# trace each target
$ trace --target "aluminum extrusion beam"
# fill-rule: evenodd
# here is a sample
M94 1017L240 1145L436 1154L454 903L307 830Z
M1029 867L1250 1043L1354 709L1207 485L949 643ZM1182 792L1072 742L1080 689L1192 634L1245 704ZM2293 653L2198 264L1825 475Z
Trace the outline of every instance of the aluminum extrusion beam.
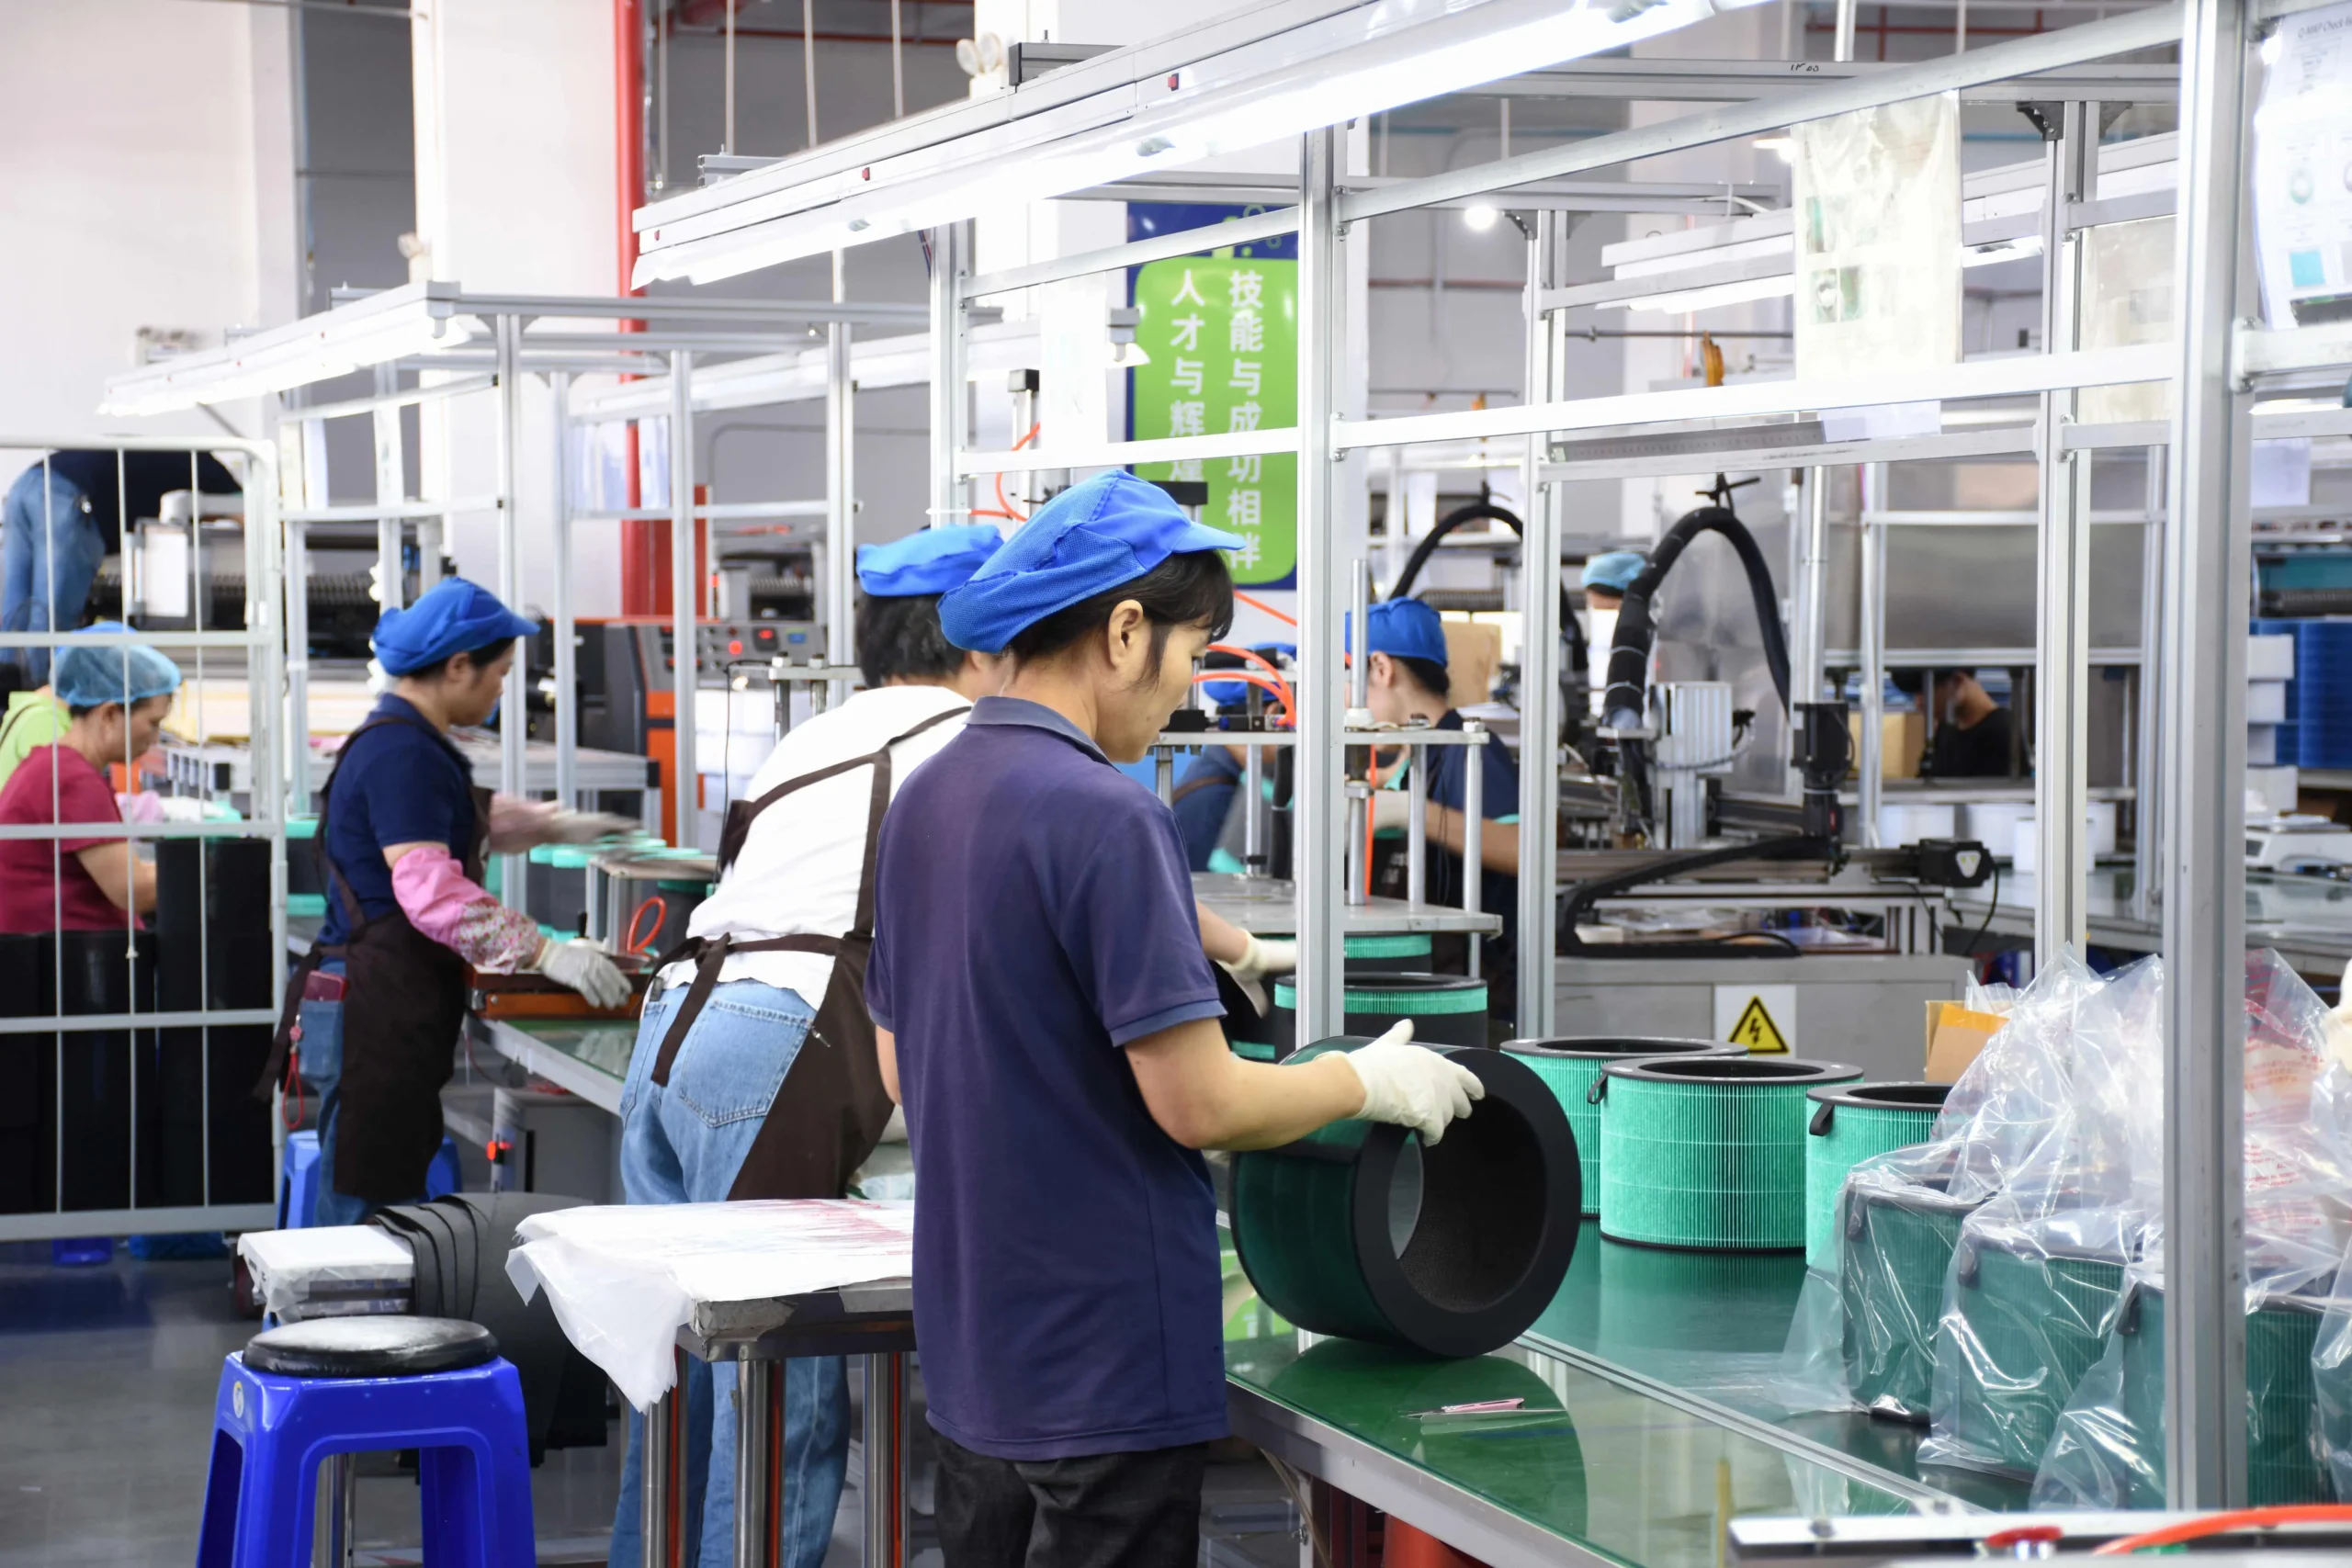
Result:
M1329 439L1338 404L1338 344L1344 314L1344 272L1336 208L1340 132L1328 128L1302 137L1299 251L1297 268L1297 404L1302 433L1297 466L1297 569L1301 692L1293 818L1299 946L1296 982L1298 1039L1314 1040L1339 1033L1343 1021L1344 912L1340 897L1346 867L1343 722L1345 697L1342 616L1349 567L1340 547L1339 461Z
M1554 976L1557 912L1555 878L1561 694L1560 548L1562 497L1558 487L1541 481L1546 437L1532 434L1524 438L1521 492L1527 498L1521 552L1521 642L1520 800L1515 1018L1521 1037L1549 1038L1555 1032ZM1530 402L1555 399L1566 389L1555 342L1560 321L1539 308L1560 249L1563 225L1556 212L1537 212L1525 248L1523 397ZM1483 886L1483 868L1464 857L1463 883L1466 890ZM1484 811L1480 798L1464 794L1464 817Z
M1871 62L1813 61L1770 62L1650 59L1603 59L1522 73L1476 89L1476 96L1607 98L1645 101L1736 102L1788 96L1826 81L1867 80L1900 66ZM1969 87L1962 95L1969 101L2066 101L2086 98L2114 102L2170 102L2177 97L2177 73L2169 65L2073 66ZM1948 6L1951 0L1930 0L1936 6ZM1972 0L1980 6L1997 0Z
M521 437L521 384L517 362L523 322L514 315L495 318L495 339L500 358L497 407L497 489L501 502L497 514L497 553L500 597L510 606L521 603L521 571L517 520L519 445ZM500 726L500 793L518 797L524 793L525 754L528 714L526 661L518 649L504 679ZM510 909L526 908L527 856L515 852L503 857L502 900Z
M1296 207L1288 207L1217 224L1206 230L1188 230L964 279L958 290L961 299L971 299L1197 253L1209 246L1212 238L1216 247L1244 244L1297 231L1300 220ZM1283 199L1295 198L1295 189L1284 188Z
M2173 1507L2227 1508L2245 1502L2243 1096L2245 671L2251 564L2248 476L2250 418L2233 375L2234 325L2242 311L2248 124L2245 81L2253 21L2246 0L2188 0L2182 46L2181 193L2174 278L2182 334L2172 354L2176 403L2166 476L2174 524L2165 532L2162 761L2165 997L2165 1230L2166 1240L2165 1444L2168 1501Z
M933 230L931 293L930 465L932 491L927 525L939 526L969 521L968 486L957 471L957 458L967 440L971 395L964 372L969 350L967 316L961 297L972 248L970 225L956 222Z
M569 376L558 372L550 380L553 431L551 479L553 488L551 586L553 604L553 694L557 802L566 809L578 809L578 691L575 606L571 560L574 514L566 415L569 397Z
M823 600L828 662L839 668L855 663L853 619L856 588L854 522L854 410L850 324L839 321L830 326L827 344L829 386L826 406L826 546ZM828 701L835 707L848 700L851 683L842 680L833 683Z
M1764 134L1845 112L2035 73L2179 40L2181 25L2179 0L2171 4L1893 68L1864 77L1820 85L1809 92L1734 106L1395 185L1381 190L1351 194L1340 205L1340 218L1347 222L1605 167L1744 137Z
M695 846L699 797L699 773L696 754L698 669L696 538L699 524L695 514L695 434L691 388L694 355L682 350L672 355L669 455L672 508L672 560L673 634L673 842L680 848Z

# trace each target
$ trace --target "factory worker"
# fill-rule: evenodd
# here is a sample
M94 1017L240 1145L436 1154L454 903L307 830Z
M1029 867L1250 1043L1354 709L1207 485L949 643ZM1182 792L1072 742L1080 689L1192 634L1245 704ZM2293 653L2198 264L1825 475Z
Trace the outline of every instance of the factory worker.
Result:
M486 857L553 841L588 842L618 826L618 820L496 795L474 786L469 763L446 737L450 727L482 724L495 708L519 638L537 627L470 581L447 579L407 607L385 610L374 633L376 658L396 684L343 744L326 787L317 836L329 888L324 926L290 981L275 1052L256 1094L266 1099L299 1041L299 1071L321 1086L319 1144L322 1171L313 1224L356 1224L381 1206L418 1200L443 1135L440 1088L449 1079L466 1009L468 967L490 973L541 972L604 1008L626 1002L630 987L594 942L545 938L527 913L503 907L482 886Z
M1972 671L1935 670L1930 688L1928 672L1914 669L1891 672L1889 679L1898 690L1922 703L1933 724L1922 771L1935 778L2010 777L2015 772L2016 729L2013 713L1992 697Z
M1447 647L1440 615L1419 599L1384 601L1370 607L1368 703L1376 724L1425 724L1441 730L1460 731L1464 718L1450 704ZM1500 1024L1515 1014L1515 937L1517 897L1519 778L1514 760L1502 739L1490 732L1484 742L1480 797L1482 875L1478 908L1503 919L1502 935L1481 942L1481 971L1487 978L1491 1017ZM1467 773L1464 747L1427 748L1425 894L1430 901L1457 908L1463 902ZM1382 786L1374 796L1374 829L1396 840L1397 852L1375 860L1375 892L1401 897L1409 886L1402 840L1409 824L1409 751L1383 755ZM1433 963L1446 970L1466 968L1466 938L1440 936L1433 947Z
M1046 502L972 581L942 598L939 614L950 642L1004 660L1003 694L979 697L962 732L900 791L882 830L867 991L884 1077L905 1106L920 1190L914 1240L914 1314L939 1464L934 1507L948 1568L1093 1563L1192 1568L1206 1444L1227 1434L1216 1201L1199 1149L1271 1147L1346 1116L1405 1123L1433 1141L1481 1092L1475 1077L1399 1031L1358 1051L1289 1066L1250 1063L1227 1048L1214 978L1200 952L1184 852L1169 808L1111 765L1141 759L1185 693L1195 659L1232 615L1232 587L1222 555L1240 539L1193 523L1157 487L1118 470L1086 480Z
M0 826L119 824L124 817L107 771L110 763L128 767L155 744L182 676L175 662L153 648L74 646L70 639L55 655L52 687L68 717L53 739L30 749L0 789ZM137 854L129 839L119 835L85 838L0 840L0 933L116 929L153 910L156 894L154 863ZM101 623L77 636L128 631L121 624Z
M1186 848L1189 866L1195 872L1235 874L1247 870L1239 855L1247 839L1240 810L1240 788L1246 774L1246 750L1237 745L1208 745L1190 760L1175 780L1170 803ZM1204 682L1201 692L1230 715L1244 711L1250 688L1244 681ZM1259 668L1233 652L1212 652L1204 662L1204 670L1223 668L1254 673ZM1294 645L1264 643L1252 651L1271 661L1278 657L1295 657ZM1267 770L1261 789L1271 793L1272 768Z
M1647 565L1646 557L1636 551L1620 550L1595 555L1587 560L1579 575L1587 606L1587 639L1589 651L1589 672L1590 683L1589 714L1596 722L1601 717L1601 700L1606 689L1609 655L1613 644L1616 619L1625 592Z

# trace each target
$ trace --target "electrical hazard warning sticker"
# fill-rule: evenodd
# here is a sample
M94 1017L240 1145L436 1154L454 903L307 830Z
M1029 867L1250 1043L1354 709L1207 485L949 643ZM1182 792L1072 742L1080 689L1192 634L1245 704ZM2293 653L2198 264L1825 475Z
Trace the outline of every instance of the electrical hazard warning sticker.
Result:
M1735 987L1714 987L1714 1037L1744 1046L1750 1054L1787 1055L1792 1051L1795 1028L1796 987L1792 986Z

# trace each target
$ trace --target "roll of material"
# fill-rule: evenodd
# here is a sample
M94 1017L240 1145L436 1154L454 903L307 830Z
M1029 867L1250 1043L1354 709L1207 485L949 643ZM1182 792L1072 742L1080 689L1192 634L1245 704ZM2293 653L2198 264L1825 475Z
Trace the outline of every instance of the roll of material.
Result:
M2252 1507L2335 1501L2320 1437L2312 1359L2326 1300L2290 1298L2272 1300L2246 1316L2247 1452L2246 1501ZM2121 1354L2123 1425L2134 1444L2130 1507L2161 1508L2166 1506L2165 1306L2163 1288L2143 1281L2130 1288L2119 1313L2116 1332Z
M1669 1055L1726 1056L1746 1055L1745 1047L1727 1043L1665 1038L1606 1037L1557 1037L1508 1040L1501 1048L1521 1059L1551 1087L1559 1099L1575 1134L1580 1155L1584 1215L1598 1215L1600 1193L1600 1110L1590 1096L1608 1061Z
M1350 978L1343 989L1343 1031L1347 1036L1375 1037L1399 1022L1411 1020L1417 1043L1439 1046L1487 1046L1488 994L1485 981L1476 978L1419 973L1404 973ZM1278 1057L1288 1056L1294 1048L1296 1004L1295 981L1287 977L1275 982L1268 1025Z
M1853 1398L1874 1415L1921 1424L1929 1419L1937 1337L1948 1273L1964 1221L1978 1204L1951 1199L1930 1189L1847 1189L1838 1275L1842 1313L1841 1356Z
M1813 1105L1805 1149L1806 1258L1815 1267L1828 1269L1835 1266L1826 1250L1836 1233L1838 1201L1847 1175L1860 1160L1927 1141L1951 1086L1920 1082L1826 1087L1808 1091Z
M1638 1245L1703 1250L1798 1251L1805 1242L1804 1153L1811 1089L1859 1080L1861 1069L1839 1064L1780 1057L1695 1057L1640 1059L1606 1064L1592 1094L1601 1106L1600 1227L1604 1237Z
M2084 1375L2101 1355L2121 1302L2126 1265L2119 1257L2020 1251L1991 1243L1963 1243L1954 1269L1947 1336L1958 1336L1951 1363L1958 1370L1950 1424L1952 1445L1984 1468L2029 1478L2036 1472L2057 1422Z
M1344 1119L1281 1148L1238 1154L1232 1160L1232 1229L1238 1258L1262 1302L1297 1327L1446 1357L1477 1357L1509 1343L1532 1325L1558 1291L1574 1254L1579 1222L1579 1174L1573 1133L1550 1089L1520 1061L1487 1048L1444 1047L1447 1055L1479 1077L1487 1095L1432 1147L1397 1126ZM1321 1041L1297 1054L1300 1060L1366 1043L1359 1037Z

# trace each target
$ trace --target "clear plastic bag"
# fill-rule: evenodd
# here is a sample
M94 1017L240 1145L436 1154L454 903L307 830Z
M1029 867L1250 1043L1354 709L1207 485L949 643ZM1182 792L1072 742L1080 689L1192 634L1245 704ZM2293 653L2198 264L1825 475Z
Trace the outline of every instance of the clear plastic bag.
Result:
M239 1237L238 1246L266 1310L284 1323L333 1315L399 1314L412 1310L415 1267L409 1243L370 1224L248 1232Z
M2326 1501L2338 1492L2327 1431L2331 1367L2343 1366L2337 1276L2346 1241L2346 1111L2352 1111L2352 1076L2331 1063L2328 1010L2275 952L2249 953L2245 968L2245 1141L2248 1493L2255 1506ZM2140 1129L2133 1173L2138 1203L2148 1215L2098 1361L2081 1378L2056 1423L2034 1481L2034 1506L2094 1508L2157 1507L2165 1505L2165 1280L2158 1125Z

